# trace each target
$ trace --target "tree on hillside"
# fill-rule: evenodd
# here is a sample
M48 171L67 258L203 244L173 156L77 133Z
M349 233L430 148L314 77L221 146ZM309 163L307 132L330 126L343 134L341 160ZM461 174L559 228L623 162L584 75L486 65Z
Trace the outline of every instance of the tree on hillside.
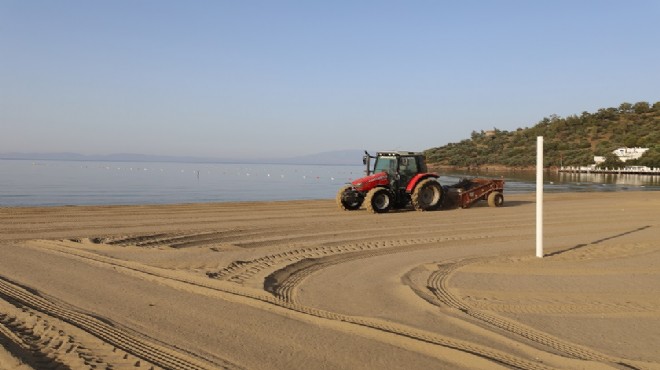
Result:
M650 104L647 102L639 102L635 104L634 103L633 108L634 112L638 114L641 114L649 112L651 109Z
M509 132L495 128L491 131L472 131L470 139L427 150L426 152L429 163L433 163L456 166L503 165L508 166L533 166L535 162L535 137L544 136L547 166L571 165L576 166L592 164L594 155L605 156L620 147L640 147L656 148L660 143L660 103L637 102L633 104L624 101L618 108L602 108L593 113L583 112L579 115L573 115L563 118L553 114L542 119L534 126ZM647 151L638 164L660 168L660 148Z
M605 161L601 163L596 167L601 168L606 168L613 169L620 168L624 167L624 162L621 161L618 156L613 153L610 152L605 155Z
M645 166L653 168L660 168L660 144L652 146L639 159L626 162L626 164L642 166Z

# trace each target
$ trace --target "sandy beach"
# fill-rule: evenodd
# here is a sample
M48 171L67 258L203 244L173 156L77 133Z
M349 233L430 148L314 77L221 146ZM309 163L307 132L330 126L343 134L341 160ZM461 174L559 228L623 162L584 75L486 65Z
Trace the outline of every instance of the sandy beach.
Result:
M0 369L61 368L86 369L159 368L186 369L660 369L660 192L641 192L545 194L545 258L535 258L535 195L506 195L504 207L489 207L483 203L471 208L421 212L406 210L376 215L361 211L341 212L332 200L168 205L0 208Z

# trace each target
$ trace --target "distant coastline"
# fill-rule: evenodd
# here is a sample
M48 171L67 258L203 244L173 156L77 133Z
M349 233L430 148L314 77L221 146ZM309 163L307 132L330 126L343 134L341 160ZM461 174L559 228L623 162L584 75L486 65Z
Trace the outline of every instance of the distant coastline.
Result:
M535 166L522 166L512 167L498 164L477 166L458 166L444 165L432 163L428 163L428 167L430 171L453 171L476 172L494 172L498 173L505 172L532 172L536 171ZM544 168L544 171L558 172L558 168L554 166Z
M552 166L544 167L544 172L559 173L574 173L597 174L617 174L648 175L660 176L660 169L648 168L641 168L639 166L616 168L598 168L587 166L566 166L562 167ZM486 173L490 172L497 173L532 173L536 171L535 166L508 167L510 166L496 165L470 166L465 167L433 164L428 164L429 170L439 172L445 171Z

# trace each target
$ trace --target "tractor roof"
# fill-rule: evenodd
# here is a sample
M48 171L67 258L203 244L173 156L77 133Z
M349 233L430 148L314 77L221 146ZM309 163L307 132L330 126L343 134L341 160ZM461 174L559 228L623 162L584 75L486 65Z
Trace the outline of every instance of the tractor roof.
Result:
M402 151L381 151L376 153L379 156L385 155L386 156L423 156L424 154L420 152Z

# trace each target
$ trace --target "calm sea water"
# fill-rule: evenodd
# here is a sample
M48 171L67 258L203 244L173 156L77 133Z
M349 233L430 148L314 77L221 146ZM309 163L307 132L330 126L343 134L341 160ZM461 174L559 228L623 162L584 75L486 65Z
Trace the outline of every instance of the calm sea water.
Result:
M314 166L310 165L236 164L151 163L0 160L0 207L13 206L42 206L65 205L189 203L208 202L291 200L300 199L332 199L342 185L363 175L363 166ZM547 192L595 191L660 190L660 177L644 176L590 175L548 174L544 188ZM535 178L533 174L489 173L444 173L439 180L444 185L451 185L463 177L483 176L488 177L503 177L507 181L505 189L507 193L535 192Z

